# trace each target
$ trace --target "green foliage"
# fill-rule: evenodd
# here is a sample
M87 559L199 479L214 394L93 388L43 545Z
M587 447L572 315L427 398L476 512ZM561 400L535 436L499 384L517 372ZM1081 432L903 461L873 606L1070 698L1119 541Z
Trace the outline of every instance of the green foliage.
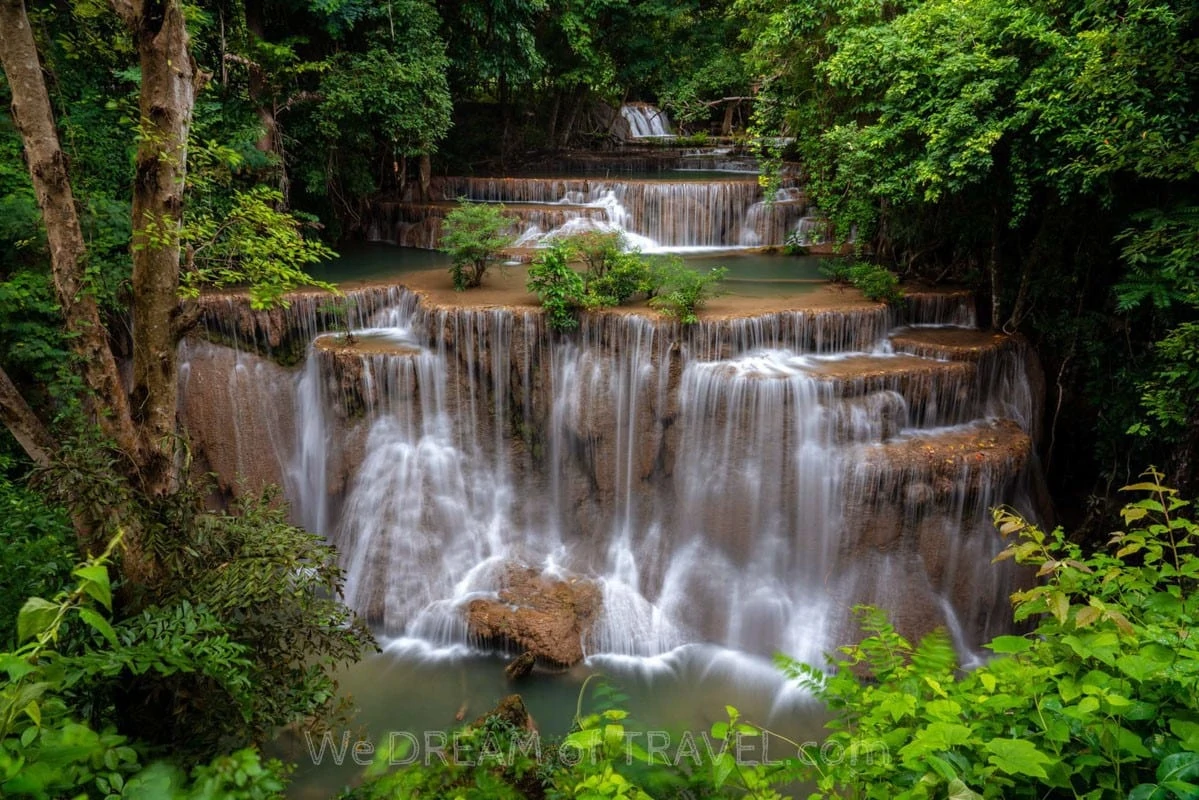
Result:
M806 190L835 223L834 238L870 244L876 258L910 273L966 284L993 298L994 326L1028 331L1060 377L1063 406L1056 441L1095 443L1094 464L1125 462L1132 447L1157 446L1183 465L1192 459L1199 426L1193 414L1163 413L1193 370L1180 335L1165 343L1174 327L1194 319L1194 304L1184 300L1195 273L1194 167L1199 138L1199 73L1196 69L1198 8L1182 0L1154 0L1131 7L1110 0L1026 3L1013 0L918 0L892 5L860 0L822 0L801 4L772 0L737 0L751 71L762 83L754 113L758 133L794 137L794 150L810 178ZM1130 425L1145 436L1137 443L1123 436ZM1153 357L1154 365L1141 371L1128 363Z
M113 626L108 620L113 598L108 571L112 554L121 540L118 535L99 556L88 559L74 569L75 588L61 591L50 601L36 595L25 602L18 617L21 646L0 654L0 672L7 678L0 690L0 791L6 797L170 798L174 800L205 800L216 797L255 800L277 797L283 788L284 768L277 762L263 763L257 753L243 750L195 767L190 777L178 765L160 762L143 767L144 746L118 733L106 715L92 714L102 721L99 730L77 720L81 709L72 699L73 690L115 669L167 675L207 670L214 681L224 680L223 671L238 661L244 648L231 644L223 634L209 637L220 626L199 608L181 607L174 616L176 626L146 614L147 626L135 624L133 628L157 627L154 636L129 635L129 626ZM85 649L71 655L81 642ZM173 645L164 649L164 637Z
M290 724L319 726L337 712L338 698L332 670L359 658L374 642L367 628L340 601L343 576L335 550L320 537L288 524L285 510L272 494L238 500L228 514L199 511L200 497L185 492L166 513L163 526L150 539L168 571L156 594L155 603L165 611L188 604L208 609L228 632L230 640L245 648L245 694L232 687L221 693L186 690L192 682L154 676L145 681L126 673L111 691L158 699L157 703L130 710L146 737L151 732L176 748L211 753L216 747L265 741L279 727ZM161 714L164 704L174 708L169 719ZM228 719L240 719L237 728L230 730Z
M647 800L654 797L705 797L741 796L755 800L780 800L781 795L769 785L775 771L737 763L734 753L738 736L759 736L763 730L744 721L736 709L727 706L728 721L715 723L710 730L715 752L699 748L681 761L639 746L645 735L626 711L606 701L620 696L605 684L599 685L595 710L584 713L583 702L594 675L584 683L569 734L560 739L544 740L504 712L513 698L503 701L499 710L453 733L456 757L413 764L388 773L389 765L403 762L410 752L382 750L368 770L362 786L343 795L346 800L380 800L397 797L459 797L469 800L540 798L563 800L570 798L623 798L629 800Z
M653 265L652 284L656 289L649 302L652 307L676 319L683 324L692 324L698 322L697 310L703 306L707 299L717 294L717 284L728 274L725 267L714 267L704 274L691 269L680 259L673 257L659 261Z
M503 205L477 204L461 199L457 207L445 217L440 248L451 255L452 263L450 270L455 290L459 291L480 286L484 275L490 263L498 259L504 249L512 243L513 238L505 232L511 222L503 215Z
M1189 429L1199 427L1193 400L1199 389L1199 325L1193 318L1199 310L1199 207L1183 206L1167 212L1156 211L1140 214L1134 220L1136 225L1120 234L1116 239L1123 244L1122 256L1129 269L1127 275L1115 288L1119 309L1128 312L1149 310L1158 329L1166 328L1165 335L1154 343L1152 370L1148 380L1141 383L1141 404L1149 419L1133 426L1133 433L1184 437Z
M313 286L335 292L333 285L313 279L305 272L304 266L332 258L337 254L317 239L305 237L302 232L303 223L294 215L279 210L283 197L277 190L259 186L245 192L235 191L230 207L219 218L205 214L191 218L186 225L184 235L187 259L181 282L181 292L185 297L196 298L204 286L219 288L247 286L253 309L264 309L280 304L283 295L299 286Z
M650 295L654 290L652 265L638 253L617 253L609 262L604 272L597 275L589 270L584 306L588 308L617 306L623 304L638 294Z
M295 724L318 727L340 714L333 670L358 658L375 643L366 627L340 602L343 577L334 549L320 537L289 524L276 492L243 496L226 512L211 512L203 506L208 484L185 485L174 495L155 502L136 496L115 476L115 455L92 440L83 439L66 444L38 487L82 517L96 521L101 536L118 534L111 508L120 506L141 528L143 546L152 551L163 568L154 581L133 588L113 627L132 655L143 644L162 655L162 665L181 664L194 648L197 660L190 669L148 669L112 660L92 670L85 689L83 678L78 679L79 705L93 715L103 712L145 741L170 747L172 752L207 757L234 747L265 741L280 726Z
M180 290L183 297L196 298L203 287L248 287L252 307L260 309L279 304L283 295L299 286L308 285L335 291L332 285L312 279L303 267L334 257L335 253L316 238L304 235L304 228L315 228L313 219L305 220L284 210L284 198L278 190L262 185L239 188L234 176L245 160L236 150L210 141L204 147L192 147L188 180L191 200L180 237L185 251Z
M369 157L374 149L368 137L378 137L400 155L417 155L432 152L450 128L451 100L446 82L447 61L443 45L436 34L436 15L432 8L420 2L397 3L398 8L413 16L405 48L398 48L382 42L363 53L344 53L335 59L321 86L322 98L316 113L317 128L334 147L348 150L355 145L363 156Z
M75 555L74 535L64 510L46 503L42 496L10 480L0 469L0 573L6 577L0 584L0 648L10 649L16 645L16 619L18 610L29 596L51 595L68 579Z
M535 259L529 270L528 291L537 294L547 312L550 327L556 330L569 330L578 326L576 311L580 309L593 310L621 305L637 295L653 296L657 288L653 266L638 252L627 252L623 249L624 241L620 233L592 231L557 242ZM582 275L569 265L576 258L586 265Z
M576 328L579 323L575 312L581 306L586 290L583 277L570 266L571 248L560 242L554 244L547 250L539 254L529 267L527 289L537 295L547 315L547 321L551 329L562 331Z
M893 304L903 299L903 293L899 286L899 280L897 275L881 266L865 262L839 262L827 267L822 267L822 271L833 283L847 283L860 290L867 299L874 301L881 301Z
M1152 472L1149 480L1125 488L1143 496L1123 508L1127 531L1114 533L1107 549L1088 556L1059 528L1047 534L1009 511L999 510L994 514L1001 533L1014 539L996 559L1011 559L1034 568L1043 582L1012 595L1016 620L1036 625L1030 635L999 637L988 645L997 657L970 672L959 671L948 636L937 632L914 647L898 635L878 610L861 610L865 640L841 650L830 674L783 658L784 671L808 685L833 710L829 739L850 756L842 760L819 759L804 772L826 796L875 798L957 797L962 798L1190 798L1199 792L1199 652L1189 639L1198 614L1199 526L1187 517L1191 505Z

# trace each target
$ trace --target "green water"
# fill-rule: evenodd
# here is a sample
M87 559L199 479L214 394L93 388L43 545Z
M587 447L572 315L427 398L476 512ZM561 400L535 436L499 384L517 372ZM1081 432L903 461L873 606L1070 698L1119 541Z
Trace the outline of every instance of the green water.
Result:
M688 730L702 753L705 747L703 736L715 722L727 719L725 705L735 705L745 719L799 743L819 741L823 712L813 700L784 685L772 665L710 648L690 647L656 659L595 659L595 663L557 672L538 670L522 681L511 683L504 677L502 657L477 654L432 658L416 649L385 652L359 662L340 677L341 688L351 697L356 711L348 726L333 731L322 755L320 738L287 735L273 745L271 754L297 764L289 795L296 800L325 798L358 780L363 768L354 761L352 747L359 741L381 750L389 741L414 743L421 755L446 732L462 724L454 719L459 713L467 723L487 713L506 695L519 692L535 722L543 745L569 731L587 676L599 675L617 695L601 698L609 691L592 679L583 695L583 714L593 712L601 701L628 711L627 730L640 732L634 741L645 747L652 730L667 757L681 757L683 733ZM769 737L765 757L774 760L796 755L781 739ZM746 760L762 759L761 736L746 740ZM339 750L349 742L340 766L335 763L333 745ZM360 748L360 761L370 760L365 747Z
M308 267L308 273L319 280L337 284L368 280L389 280L410 272L434 269L448 269L450 262L448 255L442 252L375 243L349 243L338 247L338 258Z
M724 251L687 254L681 258L694 269L705 270L718 266L728 267L730 273L723 286L726 294L755 297L799 295L815 289L824 282L819 267L826 260L816 256L788 256L783 254L740 251ZM450 262L446 253L375 243L352 243L341 247L339 258L309 267L309 273L315 278L337 284L359 281L398 280L408 272L435 269L448 269Z

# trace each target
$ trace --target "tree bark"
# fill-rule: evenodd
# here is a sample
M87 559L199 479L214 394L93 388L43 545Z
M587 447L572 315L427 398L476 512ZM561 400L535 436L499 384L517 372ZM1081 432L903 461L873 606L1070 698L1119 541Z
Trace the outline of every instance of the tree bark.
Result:
M5 371L0 367L0 419L33 462L39 466L44 467L49 465L55 444L50 434L19 392Z
M142 487L149 496L163 496L177 489L178 473L177 399L178 369L177 357L180 265L180 230L183 213L188 134L200 76L192 59L182 9L178 0L113 0L113 6L133 32L141 66L140 139L136 156L133 202L133 361L132 412L140 440Z
M136 459L139 445L133 426L128 401L94 298L88 291L84 277L86 250L68 174L66 158L61 149L51 106L23 0L0 0L0 59L13 96L12 114L24 144L25 154L47 235L54 284L73 352L79 357L83 378L91 394L84 398L85 409L105 434L132 459Z

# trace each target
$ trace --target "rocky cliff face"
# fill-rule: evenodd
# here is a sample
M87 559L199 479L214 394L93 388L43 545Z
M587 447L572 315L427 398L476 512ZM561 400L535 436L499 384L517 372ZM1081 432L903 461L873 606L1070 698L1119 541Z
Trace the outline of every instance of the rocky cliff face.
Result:
M997 631L1016 574L989 562L1000 546L987 518L990 506L1010 502L1031 512L1038 478L1033 455L1040 417L1040 369L1022 341L972 330L973 308L964 294L917 295L898 311L870 303L707 320L688 328L642 316L616 313L587 315L578 331L565 337L546 330L540 311L524 308L468 308L441 304L403 289L376 287L349 293L354 341L326 332L335 323L320 295L298 295L286 311L254 312L233 296L206 299L210 339L183 345L185 413L198 455L230 490L282 482L299 520L338 543L350 574L349 600L390 634L442 640L500 639L538 649L547 661L569 662L589 651L650 655L685 642L708 641L751 652L811 655L849 635L849 609L858 602L892 608L903 631L914 636L948 623L965 649ZM587 586L587 613L546 623L555 646L518 630L513 591L551 596L565 574ZM513 583L514 562L528 579ZM552 612L526 607L523 618Z

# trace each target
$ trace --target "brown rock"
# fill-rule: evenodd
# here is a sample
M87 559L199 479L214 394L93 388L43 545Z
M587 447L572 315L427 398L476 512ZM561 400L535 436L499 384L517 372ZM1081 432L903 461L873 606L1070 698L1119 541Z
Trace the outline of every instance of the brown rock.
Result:
M505 576L497 599L476 599L467 606L467 624L471 634L484 640L517 647L543 661L568 666L578 663L584 658L583 644L600 609L601 599L599 588L585 579L552 580L531 569L513 565Z

